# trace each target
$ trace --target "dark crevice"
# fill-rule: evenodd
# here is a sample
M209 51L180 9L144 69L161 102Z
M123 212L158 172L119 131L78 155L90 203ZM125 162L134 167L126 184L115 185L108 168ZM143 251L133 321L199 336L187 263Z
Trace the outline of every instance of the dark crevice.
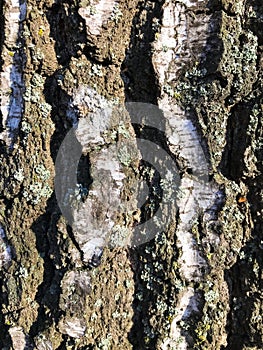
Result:
M8 332L9 327L6 323L5 325L5 316L2 311L2 306L0 309L0 348L3 349L7 346L11 346L11 340L10 336ZM1 271L0 274L0 292L1 290L0 297L0 304L1 306L4 302L6 298L2 291L3 289L3 278L6 276L3 276L3 271Z
M139 168L141 175L142 179L146 182L149 189L149 192L145 202L140 209L140 224L144 223L155 215L159 208L162 200L163 195L163 191L161 185L161 176L159 172L149 163L143 160L142 160ZM153 173L152 177L149 175L151 170ZM136 237L132 239L136 242Z
M133 20L132 29L129 47L122 65L122 78L124 82L126 101L151 103L157 105L157 99L160 93L159 88L152 63L151 46L155 38L156 29L153 29L153 19L161 24L162 18L162 8L164 1L157 3L143 1L138 4L138 11ZM146 283L140 279L140 275L143 268L141 261L145 255L144 251L145 247L154 244L150 242L145 245L141 246L130 251L130 259L133 266L135 283L135 293L143 293L143 303L135 297L133 304L134 313L133 322L133 326L129 334L129 340L134 349L152 349L156 348L156 336L146 341L146 336L144 330L146 325L145 322L149 325L151 316L149 310L157 301L157 295L146 288ZM167 148L167 144L164 139L163 135L156 135L156 131L138 124L133 124L137 137L147 139L152 139L152 141L161 144L161 148L165 143ZM148 6L146 18L142 15L146 5ZM160 287L156 285L156 293ZM153 263L149 257L149 264ZM160 289L159 293L164 293ZM132 109L128 112L132 113Z
M235 350L250 348L263 348L262 325L261 316L263 312L262 307L262 282L263 260L262 249L263 233L262 229L263 225L262 213L263 207L262 194L263 182L262 147L255 148L256 165L258 172L254 176L248 177L245 173L246 166L243 161L245 149L255 142L259 145L263 141L262 130L262 113L256 116L258 121L257 130L250 136L248 126L251 122L254 107L262 105L263 99L262 88L262 72L258 63L258 77L252 88L250 94L235 108L234 115L232 113L228 130L228 143L224 155L222 166L224 167L226 176L237 181L242 178L249 191L246 197L247 203L243 205L245 210L247 204L253 226L251 229L251 237L242 249L236 262L229 271L225 271L225 278L228 284L231 301L227 327L228 331L228 345L223 349L230 350ZM262 26L262 5L261 1L256 0L246 1L246 6L245 19L250 7L252 7L256 15L253 19L246 19L244 27L253 31L254 35L257 35L260 43L262 44L263 37ZM259 63L260 57L257 58ZM240 122L245 119L244 123ZM259 316L258 320L255 315Z
M81 260L83 261L83 253L78 242L76 240L73 233L72 227L69 225L67 225L67 232L74 245L77 249L79 252L81 256Z
M2 71L3 64L2 55L2 51L5 39L4 34L4 29L5 21L3 13L3 9L4 1L1 0L0 3L0 53L1 51L0 58L0 71ZM1 133L4 129L2 117L2 113L0 110L0 131ZM0 141L0 142L4 142L2 141Z
M137 138L142 139L149 140L155 144L161 147L167 154L172 159L176 166L181 177L184 171L187 171L187 169L183 169L182 165L180 163L177 158L171 151L168 145L168 142L167 137L163 131L160 131L164 129L164 128L161 124L159 129L150 126L133 123L132 124ZM133 111L128 108L127 108L129 112L132 117L132 112ZM139 107L137 107L135 112L138 112ZM152 114L153 119L155 118L154 114ZM162 121L164 121L163 115L162 117Z
M56 349L59 350L67 350L67 338L69 338L65 335L63 335L62 338L63 338L62 342L58 348Z
M103 60L99 59L96 58L97 53L95 48L91 46L87 45L83 48L83 53L92 64L98 64L102 66L103 67L108 67L111 63L112 65L112 59L108 57L104 58Z
M224 150L219 168L224 176L232 180L238 181L241 179L244 169L244 153L250 140L249 139L247 133L247 128L249 123L251 110L253 106L247 103L242 102L237 105L233 107L230 115L228 119L227 128L227 132L226 137L227 143Z
M63 79L64 73L69 66L72 57L78 57L82 50L81 45L86 43L86 27L84 21L78 13L78 7L70 2L68 3L67 14L65 8L66 4L62 1L58 1L46 10L46 15L49 22L51 31L50 36L55 40L55 49L59 64L63 66L52 75L47 77L45 82L44 93L46 102L52 105L51 118L55 126L55 131L51 137L50 146L51 156L55 164L58 151L66 135L71 128L73 121L67 118L67 109L71 98L58 84L58 80ZM40 332L48 329L53 324L57 324L63 312L59 309L59 302L61 290L60 284L65 272L70 268L72 263L69 258L65 257L66 267L62 267L61 255L64 248L61 244L61 238L57 226L61 213L56 200L55 194L47 201L45 213L38 218L32 226L32 230L35 232L38 252L42 257L44 261L44 271L43 282L38 288L36 299L39 304L38 316L30 330L30 335L33 340ZM80 171L79 178L84 186L88 186L89 180L83 178L84 175ZM66 349L66 346L68 337L63 335L63 341L58 349ZM79 170L87 165L87 159L83 158L80 163ZM70 240L70 233L67 226L67 231Z
M55 40L55 49L57 53L58 63L65 67L69 63L72 57L77 57L79 56L78 52L82 50L80 44L86 44L86 27L84 19L78 14L78 7L71 4L68 7L68 14L67 16L63 1L59 1L53 5L47 12L47 18L50 24L51 34L50 32L51 37ZM69 35L69 31L72 35Z
M251 238L242 249L239 255L243 258L238 258L237 262L232 266L230 270L225 272L225 278L228 284L231 302L230 307L231 308L228 317L228 345L225 349L229 350L236 349L236 350L243 349L254 346L258 348L263 348L262 328L260 318L262 314L262 297L261 293L263 286L262 281L263 261L262 248L263 234L262 230L263 224L262 216L258 214L263 211L263 206L261 193L263 182L263 178L262 174L253 179L247 179L245 182L249 189L247 197L251 212L251 218L254 224ZM259 320L253 319L253 313L256 311L259 316Z
M262 1L260 0L249 0L251 1L246 1L244 14L246 19L245 24L245 28L247 28L251 30L258 38L258 43L259 45L263 45L263 12ZM246 18L247 16L250 12L250 8L252 8L255 14L255 16L248 18Z
M82 155L80 158L78 165L77 174L77 183L81 185L83 190L83 199L88 196L88 191L93 181L90 174L90 168L91 164L90 162L89 155Z
M229 17L235 18L239 15L238 14L230 11L224 8L222 8L222 11Z
M122 64L122 78L124 82L126 98L126 101L141 102L151 103L156 105L159 94L159 90L152 63L151 46L154 40L157 29L154 29L153 23L153 19L157 20L161 25L162 15L162 8L164 1L154 3L143 1L139 3L138 12L134 18L133 21L129 47L126 51L126 57ZM147 3L148 6L146 18L142 25L142 14Z
M162 7L164 3L162 0L156 7L152 7L148 12L146 24L141 25L140 20L141 12L148 2L142 2L141 7L133 22L130 45L122 66L122 77L125 85L126 101L144 102L149 103L156 104L160 93L160 88L152 65L151 44L154 40L155 32L152 28L152 20L157 18L160 24L162 23ZM147 281L143 281L140 277L146 262L152 269L153 277L157 276L162 279L154 268L154 258L145 253L145 249L150 250L158 250L158 244L153 241L134 249L130 251L130 256L134 272L135 286L135 295L133 306L134 311L133 326L130 332L129 339L135 349L155 349L157 345L158 333L159 330L154 329L154 334L150 337L144 332L147 327L151 327L152 317L151 310L156 308L158 304L158 295L167 295L167 304L169 304L169 295L176 294L173 290L174 286L172 281L163 281L163 285L169 289L169 293L165 290L161 289L160 285L154 285L152 291L147 285ZM214 14L216 27L208 38L202 61L199 69L206 68L207 74L205 78L209 81L218 80L223 87L227 86L227 81L217 70L222 54L223 49L222 42L218 36L221 24L221 17L216 12L221 10L221 5L219 1L210 1L206 9L193 9L192 13L209 13ZM186 171L191 172L191 169L183 169L174 155L170 152L165 135L155 128L134 124L135 133L138 138L144 138L152 141L164 149L175 162L180 172ZM174 243L174 258L176 262L176 244ZM141 293L143 294L142 301L135 296ZM167 271L171 268L172 264L170 261L166 267ZM166 318L173 316L168 314L159 316ZM174 297L173 303L177 303Z
M47 201L47 209L46 213L39 217L32 226L32 230L34 231L36 238L36 246L38 251L44 262L44 269L43 282L39 285L35 300L39 303L38 315L37 319L31 327L29 335L30 335L32 339L40 332L44 330L54 322L58 321L60 314L58 308L60 293L60 283L64 273L63 269L58 270L58 264L62 265L60 261L59 248L58 243L53 235L56 230L56 223L60 216L59 211L56 207L54 195ZM56 256L55 263L49 258L53 254ZM46 317L47 310L49 313L49 318ZM57 265L57 269L54 264L56 263Z
M222 57L222 54L224 49L222 40L219 34L222 22L222 13L221 8L217 5L221 2L217 0L210 0L207 6L211 11L211 27L208 28L209 34L207 38L205 46L202 51L200 63L197 68L201 70L204 68L206 69L206 74L204 78L207 79L208 82L214 80L218 80L223 87L227 85L227 80L218 69L219 63Z

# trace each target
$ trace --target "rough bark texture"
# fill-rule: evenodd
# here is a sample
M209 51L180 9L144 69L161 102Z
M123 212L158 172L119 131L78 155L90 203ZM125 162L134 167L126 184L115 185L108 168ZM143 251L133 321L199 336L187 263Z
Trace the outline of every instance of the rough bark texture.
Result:
M263 349L262 292L263 269L262 188L263 133L262 118L263 12L261 0L191 0L171 1L107 0L67 1L8 0L0 2L1 49L0 182L0 266L1 270L0 349L217 349ZM149 242L133 248L119 247L116 243L105 246L100 266L92 267L80 226L70 226L61 214L54 190L55 160L64 137L78 119L103 108L104 98L113 106L118 102L133 101L156 104L162 109L166 135L135 125L133 130L129 117L115 121L111 136L105 135L99 148L86 149L79 165L79 182L83 188L90 186L89 178L100 174L99 161L101 152L117 152L119 161L118 172L123 180L121 199L127 209L123 215L112 214L117 239L122 227L129 232L138 218L133 188L137 188L141 178L140 154L135 145L135 137L144 137L162 146L177 164L181 179L177 207L172 208L170 227ZM205 184L195 182L194 174L201 158L201 149L208 165L209 181ZM181 138L180 146L174 140L175 127ZM105 181L110 191L117 191L115 187ZM88 209L96 205L86 199ZM183 126L190 130L186 138Z

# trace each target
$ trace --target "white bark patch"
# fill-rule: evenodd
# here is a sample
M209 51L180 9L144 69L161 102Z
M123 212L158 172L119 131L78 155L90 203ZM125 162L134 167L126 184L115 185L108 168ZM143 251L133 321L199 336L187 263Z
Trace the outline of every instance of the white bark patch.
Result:
M159 81L162 86L167 82L178 78L180 71L187 62L193 61L193 59L197 60L202 57L202 52L198 55L193 52L193 48L198 40L198 47L205 46L207 38L207 32L211 16L205 15L200 23L197 19L191 19L192 23L190 23L190 17L187 12L192 7L206 3L206 1L190 1L184 0L176 2L168 0L164 6L161 31L159 34L154 46L155 53L153 55L153 65L159 76Z
M186 339L183 334L183 333L178 325L179 322L186 320L195 312L197 313L200 311L198 307L199 301L200 296L196 293L193 288L189 287L182 292L181 297L179 294L179 300L177 308L178 312L176 316L173 320L171 324L170 337L165 340L161 347L162 350L170 349L171 348L175 348L178 350L185 350L189 349Z
M200 143L200 138L195 127L190 120L186 118L185 112L175 103L173 99L164 96L159 102L159 107L163 110L168 122L166 134L168 139L170 150L178 154L181 158L185 160L185 164L193 170L191 175L185 174L181 181L177 203L180 213L180 222L177 230L178 244L182 251L179 261L181 266L180 270L184 278L189 281L197 281L201 279L206 269L207 265L205 260L201 254L191 231L194 219L202 212L203 213L208 210L215 204L218 188L213 187L208 181L208 164ZM208 221L211 220L207 214L204 219ZM212 211L217 210L214 207Z
M12 349L17 350L22 350L26 349L26 337L21 327L12 327L9 329L9 333L12 341Z
M84 121L78 131L79 135L82 135L82 129L84 133L88 133L85 140L87 140L86 144L100 136L101 129L104 131L109 124L111 108L110 110L110 103L105 98L101 96L93 89L87 86L83 85L77 89L72 90L72 94L71 101L66 112L67 117L72 121L73 125L77 125L78 121L81 117L84 118L88 116L88 114L92 114L96 113L100 115L100 119L99 116L94 124L92 119L90 123L91 130L87 130L87 127ZM99 141L103 140L100 137Z
M52 343L49 339L48 340L44 334L40 333L37 337L34 338L35 346L37 350L54 350L52 344Z
M208 169L207 162L200 143L200 139L195 128L190 120L186 119L184 111L177 105L173 99L164 96L159 102L160 107L163 111L168 122L166 134L168 138L169 144L171 151L177 153L184 161L186 165L192 169L192 175L185 174L181 181L177 203L180 214L180 221L177 229L178 245L181 249L182 253L179 259L180 268L183 278L189 281L199 281L203 275L207 265L205 259L203 258L191 231L191 227L195 218L202 212L208 209L213 205L215 198L215 194L218 189L213 189L208 182Z
M115 6L118 4L116 1L110 0L100 0L99 2L92 0L89 5L90 6L80 8L79 11L80 16L85 20L86 24L87 32L95 36L99 35L101 31L102 24L109 19L114 11Z
M85 332L87 326L83 325L82 321L75 317L69 318L65 317L67 318L65 318L59 322L59 329L61 333L69 335L71 337L75 338L79 338L83 336Z
M116 146L112 145L101 151L97 158L92 160L92 175L94 180L88 197L83 204L80 210L75 211L73 228L75 233L75 237L79 244L84 254L84 261L87 262L91 259L94 251L94 246L104 246L111 230L113 228L115 220L120 210L121 202L121 191L123 187L123 180L125 176L122 171L116 155L117 151Z
M202 280L208 267L205 257L202 255L192 231L193 223L200 213L205 213L204 218L205 223L215 219L214 214L217 209L217 201L220 196L218 188L208 183L208 169L207 162L200 143L200 138L194 125L187 117L187 113L178 105L173 97L172 88L170 83L179 79L181 70L190 62L196 64L202 57L209 33L209 22L211 17L207 15L201 17L189 16L189 10L198 6L205 7L206 1L182 1L176 2L169 0L165 2L162 23L162 27L154 45L153 64L160 83L163 89L158 105L163 111L167 122L166 133L170 150L182 159L187 167L192 168L192 174L185 174L181 181L177 203L179 210L179 224L177 228L177 246L182 250L178 261L182 278L189 282ZM190 336L180 326L180 322L190 317L193 311L198 311L198 298L193 289L186 287L182 292L177 307L180 311L172 322L170 336L163 344L162 350L166 350L171 346L181 350L188 349ZM220 238L211 232L206 239L214 244L219 244ZM171 89L169 96L164 92L167 87Z
M87 263L91 260L96 248L105 246L109 241L111 232L120 214L126 211L134 212L137 208L137 200L133 207L133 203L132 199L127 206L122 202L121 195L123 188L123 183L126 177L124 167L129 165L134 159L139 159L134 131L130 124L130 120L127 111L121 109L119 106L114 110L114 105L112 101L108 101L97 93L92 89L85 86L82 86L72 92L72 99L69 106L67 114L76 126L77 124L76 136L81 145L83 153L90 153L90 174L93 181L89 189L88 198L79 206L77 202L76 208L73 209L73 222L72 226L75 238L83 254L83 260ZM122 239L127 243L126 236L130 231L123 227L125 234ZM116 141L117 134L122 135L123 139ZM122 245L123 241L118 243Z
M3 70L0 74L1 100L0 108L2 115L2 125L4 130L0 135L0 139L4 140L8 146L12 146L14 135L18 129L24 108L23 94L24 90L23 72L24 58L21 53L21 44L18 39L23 28L22 22L25 18L26 14L26 1L22 2L17 0L7 1L7 9L5 12L5 19L4 34L6 38L2 53L3 66Z
M8 265L10 263L11 259L11 248L6 242L6 236L3 228L0 224L0 269L4 266Z
M88 271L68 271L63 278L61 282L62 293L61 293L59 305L62 310L67 314L60 319L58 326L61 333L66 334L74 338L79 338L83 336L85 332L86 328L86 323L85 318L83 315L82 310L85 306L85 298L88 293L90 293L91 286L90 283L90 277Z

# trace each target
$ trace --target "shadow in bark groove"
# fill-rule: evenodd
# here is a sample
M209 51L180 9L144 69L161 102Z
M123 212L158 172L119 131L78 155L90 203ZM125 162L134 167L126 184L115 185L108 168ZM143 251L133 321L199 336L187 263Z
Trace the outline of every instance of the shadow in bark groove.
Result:
M261 317L263 312L262 301L262 277L263 265L262 248L263 235L262 231L263 223L262 217L257 214L263 210L262 198L260 194L263 181L263 176L259 175L256 179L250 180L246 183L250 189L247 198L251 208L252 221L254 222L254 228L252 231L252 239L248 241L241 251L240 256L235 264L229 270L225 272L225 278L228 284L231 297L231 310L228 316L228 325L229 333L227 350L234 350L245 349L249 347L263 348L262 325Z
M121 75L124 82L125 89L126 101L151 103L157 105L157 98L159 94L159 89L153 68L151 50L151 44L155 39L155 35L158 31L153 29L153 19L156 18L161 21L162 17L162 7L164 3L164 0L154 3L147 1L143 1L139 3L139 9L133 20L129 47L126 51L126 56L122 64L122 73ZM146 6L146 3L148 6L147 17L142 27L140 23L143 17L142 13ZM142 39L138 39L141 33Z
M80 44L84 44L87 42L86 35L86 29L85 22L82 17L78 13L78 7L69 1L56 0L47 14L47 18L50 24L50 28L51 30L50 35L55 41L55 48L57 55L58 61L62 66L66 66L70 61L72 57L78 57L78 51L81 50ZM68 13L66 13L65 6L67 6Z
M154 40L156 31L153 30L153 19L157 18L160 22L162 18L162 8L164 1L154 4L147 1L143 1L139 3L139 9L133 20L129 47L125 59L122 64L122 72L121 76L124 82L125 89L126 101L150 103L157 105L157 98L160 94L152 63L151 50L151 44ZM153 262L149 256L145 257L145 248L154 244L154 240L144 245L130 250L130 258L134 272L135 286L135 296L133 306L134 313L133 322L133 326L129 334L129 340L134 349L156 348L156 335L145 334L145 328L151 333L150 320L150 308L157 303L158 292L163 294L162 286L157 284L148 289L146 286L147 282L142 280L140 275L143 269L143 257L148 260L149 266L151 266L152 273L154 273ZM151 135L151 131L145 128L139 133L140 127L134 125L135 131L138 137L148 138L152 136L154 142L156 141L163 146L167 142L162 138L161 140L155 135ZM142 14L147 4L148 5L147 18L142 26ZM136 295L142 295L143 299L137 298ZM142 34L140 39L137 38ZM150 289L154 288L154 292Z
M35 232L37 249L44 262L44 271L43 282L38 288L36 299L40 306L38 312L38 316L30 330L30 335L33 339L39 332L43 331L54 322L58 321L60 314L58 307L60 294L60 283L63 277L65 270L62 266L60 255L58 237L54 234L57 230L56 224L61 214L56 204L55 196L54 193L47 203L47 211L35 221L31 228ZM54 261L49 257L54 256Z
M247 135L247 129L249 122L249 114L251 111L251 106L241 103L232 108L232 113L228 119L227 130L227 134L226 139L227 141L222 158L219 168L220 168L223 175L228 178L235 181L239 181L241 179L245 164L244 163L244 153L250 141Z
M173 241L173 256L166 257L170 262L164 263L165 257L164 252L155 258L148 252L158 252L158 237L156 242L154 239L150 242L139 247L130 250L130 258L134 272L135 288L135 294L133 306L134 313L133 322L133 326L129 335L129 340L135 349L156 349L158 337L161 333L162 321L172 320L175 317L172 311L176 304L176 296L179 292L174 280L166 279L170 269L173 269L173 263L176 263L179 253L175 244L176 239L174 231L166 239ZM154 16L162 23L162 8L165 2L162 1L150 10L148 9L148 17L145 25L141 26L143 34L142 39L139 39L140 16L143 9L149 2L146 1L141 3L141 7L133 22L133 28L130 41L130 46L122 66L123 70L122 75L125 87L126 101L152 103L157 105L157 100L160 94L160 89L152 64L151 44L155 39L155 32L152 28ZM214 13L216 24L207 40L199 69L206 68L207 72L206 81L219 80L223 87L228 83L225 80L217 71L218 65L222 56L223 49L222 41L218 36L221 25L221 2L212 0L208 4L206 9L208 13ZM141 129L135 125L136 136L146 138L158 144L166 150L168 149L165 135L156 134L152 135L150 129L142 129L141 134L137 131ZM165 264L165 275L157 271L156 267L160 261ZM149 280L142 279L142 275L145 271L146 264L150 273ZM159 295L168 307L166 311L161 309ZM196 118L193 117L195 125L197 123ZM180 279L177 275L177 284ZM181 335L185 335L183 329ZM151 284L151 280L155 281Z
M11 338L8 332L9 326L5 324L4 315L1 309L0 316L0 345L1 349L4 349L5 346L11 346ZM3 284L2 279L3 271L1 271L0 276L0 289L1 293L0 298L0 302L2 305L3 301Z
M256 164L258 175L249 177L243 173L248 165L244 163L244 153L247 147L254 142L258 142L262 137L263 128L262 121L262 114L257 115L258 125L255 134L251 137L248 132L248 127L251 122L252 111L253 107L261 105L263 100L262 88L262 76L260 60L262 56L262 48L259 47L258 54L258 78L249 96L235 108L229 122L227 143L222 164L224 171L224 175L237 183L241 180L245 183L249 191L247 195L247 208L250 212L252 221L254 226L251 233L251 238L242 249L237 261L229 270L225 272L225 278L228 284L231 298L231 302L230 306L231 310L228 316L228 328L229 332L227 350L234 350L245 349L248 347L263 348L262 323L261 317L263 313L262 300L262 282L263 260L262 252L263 230L262 232L263 222L262 214L263 207L262 194L263 178L262 174L263 170L262 162L263 158L263 147L259 147L255 152L257 160ZM245 14L249 14L249 10L253 9L255 16L245 20L244 27L252 31L258 38L259 45L263 44L262 18L263 12L261 0L252 0L246 2L246 9Z
M263 224L262 215L259 215L263 209L262 197L261 193L262 189L263 179L262 173L263 169L262 164L262 149L256 153L258 161L257 165L260 174L254 178L242 178L249 189L247 197L247 201L254 227L251 233L252 237L244 246L236 263L232 266L230 270L225 272L226 280L228 284L231 297L231 310L228 317L228 326L229 330L228 345L225 349L232 350L246 349L246 346L263 348L262 325L261 316L263 312L262 305L262 277L261 279L263 268L262 246L263 236L262 230ZM244 168L240 167L240 173L237 173L238 176L234 178L237 182L241 179ZM251 101L251 107L262 100L262 93L261 98ZM244 108L248 116L251 109ZM259 123L258 132L262 129L262 123ZM243 209L245 210L245 204Z
M4 24L5 22L3 14L3 7L4 1L1 0L0 3L0 49L1 53L0 58L0 71L2 71L3 62L2 57L2 50L4 43ZM0 110L0 131L1 133L4 129L2 118L2 113ZM1 140L0 143L0 145L5 143Z
M72 127L72 122L67 118L66 113L70 100L70 96L64 91L60 87L57 82L63 75L69 64L72 57L78 57L78 51L81 49L79 45L86 42L86 37L85 26L83 20L78 13L78 8L70 2L65 2L58 0L48 10L46 14L51 30L50 36L55 40L55 50L59 62L63 67L59 69L52 75L47 77L44 89L45 101L52 106L51 118L55 126L55 130L51 138L50 147L51 156L55 165L57 153L62 142L67 133ZM59 308L59 301L61 290L60 284L65 272L71 268L71 261L66 258L61 243L61 234L58 230L57 223L61 216L61 213L56 200L55 193L53 193L52 197L47 201L46 210L32 225L32 229L36 236L37 248L44 261L44 275L42 284L39 286L36 299L40 305L37 318L30 330L30 335L32 339L40 332L48 329L53 323L57 324L62 312ZM69 337L64 334L62 343L59 349L65 348ZM66 263L66 266L62 266L62 253ZM64 6L68 6L68 13L66 13ZM67 236L71 237L69 231ZM85 166L85 160L82 165Z
M4 42L4 26L5 20L4 22L3 9L4 1L2 0L0 2L0 49L2 54L2 50ZM2 72L2 66L3 64L1 56L0 59L0 68Z
M59 310L60 284L66 269L62 268L61 257L61 253L57 234L58 230L56 225L61 215L54 192L52 196L47 202L45 213L36 220L32 226L32 229L36 236L37 248L44 261L44 275L42 284L38 288L38 292L36 298L40 306L38 312L38 316L30 330L30 336L33 338L40 332L48 328L53 322L58 320L61 313ZM50 147L52 157L55 164L57 152L67 132L67 124L69 129L72 127L71 122L66 119L66 107L70 97L58 87L56 81L56 76L61 72L57 72L52 76L47 78L44 91L47 102L52 105L52 110L51 117L55 125L55 131L51 138ZM50 257L52 254L54 258L53 262ZM46 315L47 309L50 314Z

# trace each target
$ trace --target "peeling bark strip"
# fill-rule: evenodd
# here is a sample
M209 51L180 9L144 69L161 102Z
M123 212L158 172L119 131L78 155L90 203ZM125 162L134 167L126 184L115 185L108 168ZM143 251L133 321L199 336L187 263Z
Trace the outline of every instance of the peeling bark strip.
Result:
M23 22L26 17L26 1L11 0L6 2L5 3L4 35L6 39L5 44L1 53L1 59L3 63L0 77L1 97L1 106L2 122L1 129L3 130L0 134L0 139L4 140L7 145L12 145L14 137L18 129L24 109L23 93L25 88L23 78L23 71L25 63L25 56L23 47L24 43L23 36Z
M82 117L78 122L77 128L69 132L61 145L56 161L56 177L55 186L57 199L62 212L72 227L74 236L83 254L83 263L91 262L96 249L109 245L113 247L129 245L134 224L134 218L137 208L136 190L126 201L124 189L126 178L126 191L128 190L129 168L137 169L141 157L137 148L134 131L131 126L127 111L122 108L118 107L98 94L93 89L82 86L74 92L68 115L74 120L78 119L78 115L73 109L77 109ZM89 155L91 165L89 170L92 182L88 189L84 189L88 194L81 205L73 195L76 187L83 185L77 183L77 168L82 152Z
M180 188L181 196L177 202L179 210L179 222L176 232L178 241L177 246L181 251L178 263L182 280L188 281L184 289L182 289L178 297L177 309L180 311L171 324L170 335L162 345L162 349L167 349L172 346L178 349L186 349L193 346L191 333L181 327L192 317L200 311L200 291L189 287L188 283L194 281L206 281L209 267L201 249L198 245L195 235L192 230L194 224L201 212L208 211L214 205L215 212L219 210L215 204L215 194L220 190L208 183L208 168L196 129L189 118L190 113L181 108L175 98L176 94L173 90L173 82L179 81L182 69L193 60L193 50L195 50L195 58L197 62L202 59L204 47L209 36L208 25L212 15L204 17L202 21L195 19L190 25L187 12L195 3L175 3L171 1L167 1L164 6L161 29L154 46L153 64L162 90L158 102L163 111L168 123L167 135L170 150L184 159L191 170L191 176L187 172L183 174ZM207 237L211 245L220 244L220 237L214 233ZM197 174L204 177L199 182ZM200 7L207 2L201 2Z
M8 245L6 241L6 237L5 232L2 226L0 226L0 268L7 267L10 262L12 257L11 250L10 246Z
M110 0L101 0L99 1L90 1L90 4L88 5L83 4L83 7L81 6L78 12L85 20L87 32L92 35L96 36L100 35L102 28L103 22L107 22L108 19L111 18L117 19L122 16L122 12L119 10L119 6L118 2Z
M0 2L1 67L0 240L0 349L139 349L198 349L202 350L263 349L262 314L262 252L263 232L262 157L263 143L262 108L263 16L261 0L182 0L140 1L136 0L102 1L26 0ZM76 169L76 185L64 200L86 206L100 235L112 230L112 240L103 253L96 242L89 244L83 215L71 228L61 214L53 192L54 168L59 150L69 130L90 113L97 114L100 126L89 123L89 129L77 134L76 143L90 134ZM164 190L177 196L177 202L168 201L169 226L141 245L131 248L118 246L134 231L134 223L143 218L146 223L158 206L157 199L165 199ZM100 115L109 102L114 106L131 101L153 104L161 111L157 125L151 125L151 114L135 122L132 109L127 108L130 115L116 114L117 122L105 133L107 114ZM177 165L165 174L138 160L147 158L140 150L139 142L155 146ZM148 202L143 206L144 197L136 198L140 191L148 196ZM176 171L180 174L180 181L174 181ZM65 159L65 167L72 167L72 163ZM144 180L149 188L145 191Z

